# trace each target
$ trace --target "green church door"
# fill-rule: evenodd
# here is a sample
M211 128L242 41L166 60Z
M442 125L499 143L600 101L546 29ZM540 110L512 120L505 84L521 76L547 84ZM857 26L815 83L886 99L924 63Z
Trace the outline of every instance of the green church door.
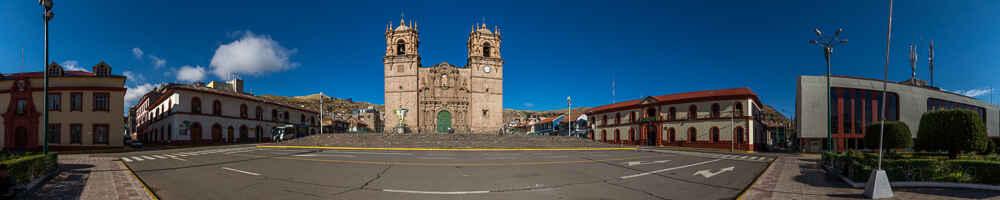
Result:
M438 113L437 120L437 132L446 133L448 132L449 128L451 128L451 116L450 112L446 111L441 111Z

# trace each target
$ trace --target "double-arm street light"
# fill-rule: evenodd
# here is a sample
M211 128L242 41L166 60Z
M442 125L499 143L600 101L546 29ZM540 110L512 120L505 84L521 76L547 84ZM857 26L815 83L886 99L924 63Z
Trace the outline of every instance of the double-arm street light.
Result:
M830 59L834 47L838 45L847 43L849 40L839 38L839 34L842 32L842 28L837 30L834 35L830 36L829 35L825 36L822 33L819 29L815 29L814 31L818 37L818 39L809 41L810 44L813 44L824 48L824 54L827 66L827 97L828 101L827 106L827 116L830 117L831 109L831 105L834 101L830 98L832 95L832 89L830 86L830 78L831 74ZM828 137L828 151L836 151L833 140L832 135L832 119L827 119L828 125L826 130Z
M39 4L44 8L43 14L44 26L44 50L43 75L43 101L45 106L43 109L43 122L44 124L43 133L42 150L44 155L48 153L48 135L49 111L48 104L49 106L48 87L49 83L48 78L48 70L47 72L49 58L48 51L48 22L54 17L54 13L51 10L53 4L51 0L39 0Z

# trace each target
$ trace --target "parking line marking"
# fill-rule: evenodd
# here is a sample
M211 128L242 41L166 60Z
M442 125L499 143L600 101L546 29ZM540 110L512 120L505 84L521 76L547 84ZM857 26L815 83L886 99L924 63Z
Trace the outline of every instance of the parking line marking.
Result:
M456 191L452 192L432 191L423 191L405 190L383 189L384 192L408 193L419 194L481 194L488 193L491 191Z
M155 160L155 158L147 156L141 156L142 158L150 160Z
M245 171L231 168L225 167L221 167L221 168L226 170L238 172L250 175L257 176L261 175L261 174Z
M714 159L716 160L711 160L692 164L681 166L670 168L647 172L631 175L619 177L622 179L627 179L657 173L673 170L704 164L713 162L721 160L722 159Z
M143 161L143 159L139 157L135 156L131 157L131 158L137 161Z
M132 162L132 160L131 160L126 157L121 157L120 159L124 160L126 162Z
M166 159L166 157L159 155L154 155L152 156L160 159Z

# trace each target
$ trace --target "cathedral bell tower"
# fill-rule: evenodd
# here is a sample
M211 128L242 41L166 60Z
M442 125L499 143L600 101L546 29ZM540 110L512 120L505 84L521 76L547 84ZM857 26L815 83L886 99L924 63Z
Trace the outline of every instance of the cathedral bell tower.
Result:
M383 130L389 131L394 130L399 124L400 119L395 115L395 111L401 108L409 110L404 121L409 131L415 131L417 127L418 117L419 110L417 106L418 88L418 69L420 66L419 45L420 44L418 26L414 21L406 21L401 18L399 26L394 26L392 22L387 23L385 34L386 44L385 54L383 57L385 80L384 84L385 90L385 126Z
M501 52L500 50L502 38L498 29L494 26L492 31L486 24L473 25L471 32L468 37L467 48L468 50L467 67L470 71L470 89L471 97L468 115L472 131L492 133L502 128L503 102L503 65L504 61L501 57Z

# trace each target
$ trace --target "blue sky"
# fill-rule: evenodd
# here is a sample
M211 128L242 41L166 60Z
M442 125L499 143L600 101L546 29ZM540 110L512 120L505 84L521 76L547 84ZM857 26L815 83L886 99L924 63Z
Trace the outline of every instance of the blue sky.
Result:
M828 34L841 27L850 43L836 48L833 60L833 73L881 79L884 59L888 1L579 1L564 4L554 1L236 1L102 1L60 1L55 1L55 18L50 23L51 61L88 69L102 60L112 65L116 74L128 73L132 78L126 84L133 98L157 83L223 80L218 74L240 72L254 93L294 96L323 92L331 96L383 104L382 61L385 25L391 21L397 25L402 11L407 18L417 20L421 31L421 57L425 67L445 61L460 66L465 64L465 44L471 24L484 21L501 26L504 39L501 51L505 61L504 108L545 110L565 108L565 96L573 96L575 106L596 106L611 103L611 81L615 78L617 101L652 95L748 86L765 102L787 115L794 112L795 81L799 75L818 75L826 73L821 49L806 42L816 37L811 29L819 28ZM890 60L890 80L900 81L910 77L907 44L919 43L918 76L927 80L927 42L935 41L935 83L943 89L962 92L990 102L989 93L979 94L999 85L996 10L1000 10L999 1L896 1ZM38 66L43 62L41 9L34 0L0 2L0 63L0 73L23 72L21 54L23 47L26 66Z

